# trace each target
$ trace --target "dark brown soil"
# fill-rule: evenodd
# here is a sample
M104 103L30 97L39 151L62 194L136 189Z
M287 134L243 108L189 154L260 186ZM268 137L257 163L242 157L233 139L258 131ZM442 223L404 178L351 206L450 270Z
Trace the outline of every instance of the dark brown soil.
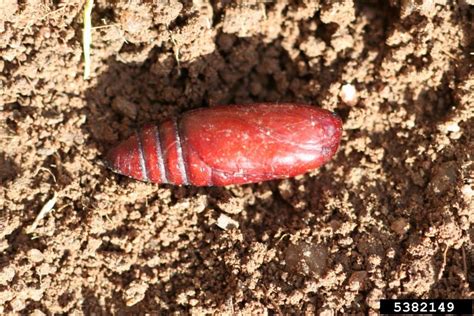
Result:
M93 11L92 79L84 81L82 54L82 1L3 0L0 13L0 312L21 314L171 312L222 314L361 313L376 313L380 298L474 298L474 132L473 1L391 1L241 1L96 1ZM336 158L319 170L293 179L224 188L203 188L145 184L111 173L100 162L107 149L145 122L162 120L192 108L259 101L311 103L337 112L344 120L343 140ZM355 102L342 102L341 93L344 84L352 84L358 92ZM32 226L42 208L57 193L54 209ZM219 224L228 217L237 227L231 229Z

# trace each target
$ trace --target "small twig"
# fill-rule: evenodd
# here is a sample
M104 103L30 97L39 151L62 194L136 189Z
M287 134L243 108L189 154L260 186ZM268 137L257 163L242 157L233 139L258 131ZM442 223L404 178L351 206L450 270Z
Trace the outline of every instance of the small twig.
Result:
M266 8L265 3L261 3L258 5L260 6L258 7L263 9L263 12L264 20L268 20L268 18Z
M107 215L109 214L105 214L104 216L108 221L110 224L113 224L113 222L109 216Z
M284 238L288 236L292 236L288 233L283 234L281 237L280 237L276 243L277 244L279 244L283 239Z
M445 250L443 254L443 262L438 275L438 280L440 280L445 269L447 261L447 253L450 248L451 247L447 245Z
M90 48L92 41L92 27L91 16L93 4L93 0L86 0L84 9L83 40L84 67L84 78L85 80L89 79L91 70Z
M176 41L173 36L172 32L171 32L168 27L169 36L170 34L170 39L173 45L173 50L175 58L177 62L178 73L180 73L180 52L179 47Z
M64 205L55 211L58 213L59 213L65 208L69 206L71 206L71 204L66 204ZM40 236L35 234L34 233L33 231L33 236L31 238L32 240L40 238Z
M32 224L27 230L27 234L29 234L33 233L36 229L40 221L48 214L52 211L57 201L57 194L55 191L54 194L52 198L45 203L38 215Z
M45 171L49 173L52 177L55 183L57 183L56 177L55 176L52 172L52 171L44 167L39 167L36 171L34 175L35 176L37 176L40 170L41 171Z
M107 28L111 28L114 27L118 29L121 29L119 28L120 24L116 23L112 23L114 24L107 24L99 26L95 26L91 28L94 30Z
M101 29L114 27L115 25L113 24L111 24L109 25L96 26L90 28L93 30L96 30Z
M443 53L452 59L456 59L456 57L452 54L449 52L445 50L441 50L442 54Z
M25 78L29 84L32 89L33 93L36 94L35 86L33 84L30 79L26 76L25 77Z

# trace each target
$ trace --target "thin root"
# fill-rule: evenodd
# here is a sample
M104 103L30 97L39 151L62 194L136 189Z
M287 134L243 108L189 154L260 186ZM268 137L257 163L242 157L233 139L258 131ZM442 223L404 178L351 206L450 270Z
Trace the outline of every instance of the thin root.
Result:
M86 80L90 78L91 67L90 50L91 45L92 41L92 28L91 15L93 4L93 0L87 0L84 7L83 42L84 66L84 79Z
M447 245L445 251L444 249L443 258L443 262L438 275L438 280L440 280L445 269L447 261L447 253L451 246Z
M30 234L34 233L40 221L48 214L52 211L57 201L57 194L55 191L54 194L52 198L45 203L38 215L32 224L29 228L28 227L26 233Z

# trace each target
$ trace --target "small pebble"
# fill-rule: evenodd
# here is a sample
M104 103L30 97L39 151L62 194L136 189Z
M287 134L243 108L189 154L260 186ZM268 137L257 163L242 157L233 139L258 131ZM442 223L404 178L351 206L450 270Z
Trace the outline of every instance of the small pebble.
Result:
M474 192L473 188L469 185L464 185L461 190L465 198L468 200L472 199L473 195L474 197Z
M358 101L356 88L351 84L346 84L341 87L340 95L339 93L339 95L344 103L349 106L354 106Z
M461 129L459 125L455 122L449 121L451 122L447 122L446 126L446 130L449 132L453 132L455 133L460 131Z
M124 299L127 306L132 306L143 300L145 298L145 294L148 289L148 284L140 282L134 281L133 281L125 291L124 295Z
M220 214L216 224L218 227L224 230L226 230L239 227L239 223L228 216L224 214Z
M39 263L43 261L44 260L44 256L42 252L37 249L32 249L28 251L28 256L31 261L35 263Z

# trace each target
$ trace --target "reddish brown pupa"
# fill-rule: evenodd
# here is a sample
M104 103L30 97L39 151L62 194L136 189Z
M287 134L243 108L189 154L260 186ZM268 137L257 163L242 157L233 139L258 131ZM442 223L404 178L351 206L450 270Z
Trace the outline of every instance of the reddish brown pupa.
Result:
M143 181L158 183L186 184L200 186L220 186L235 184L251 183L295 176L316 168L329 160L337 150L342 132L342 122L336 115L328 111L307 105L297 104L278 104L260 103L260 104L221 106L193 110L185 113L178 118L165 121L159 125L153 124L147 125L109 152L106 157L108 167L119 173Z

